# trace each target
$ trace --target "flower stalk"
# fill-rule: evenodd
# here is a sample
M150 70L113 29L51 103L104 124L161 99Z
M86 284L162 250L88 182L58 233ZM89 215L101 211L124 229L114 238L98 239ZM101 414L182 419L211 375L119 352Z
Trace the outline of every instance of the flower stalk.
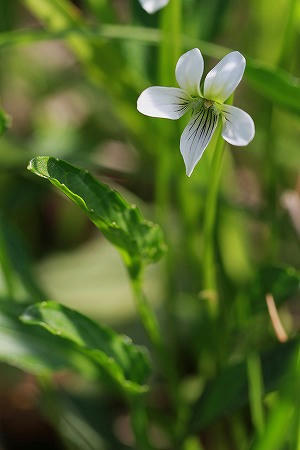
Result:
M215 227L217 207L218 195L221 176L222 167L225 143L221 135L221 127L220 123L217 132L217 138L214 152L211 163L210 178L209 189L205 206L203 232L204 249L203 250L203 280L204 290L208 292L209 309L212 315L216 315L218 299L217 290L216 271L215 256Z

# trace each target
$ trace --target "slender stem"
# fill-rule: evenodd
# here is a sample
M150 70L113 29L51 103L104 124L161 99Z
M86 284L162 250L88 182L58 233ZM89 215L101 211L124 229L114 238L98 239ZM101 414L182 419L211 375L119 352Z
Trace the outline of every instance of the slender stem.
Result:
M153 346L159 354L162 352L163 344L159 324L154 312L149 303L142 289L141 274L135 278L131 277L131 283L134 295L135 302L138 313L144 328Z
M136 445L139 450L153 450L153 446L151 444L149 440L148 431L148 416L146 407L144 397L134 397L129 400L130 412L132 429L135 437Z
M217 139L214 153L211 165L210 174L210 182L205 206L204 217L204 226L203 237L204 241L203 262L203 275L204 289L210 291L216 291L216 271L214 257L214 239L215 225L217 205L218 193L220 182L222 165L225 143L221 135L221 129L222 125L220 122L216 131L217 135ZM212 314L216 313L217 305L217 299L215 295L211 295L209 304Z
M8 297L8 298L13 299L14 297L14 281L13 277L11 264L7 253L6 244L4 238L4 236L0 235L0 264L3 275L3 277L5 281L6 289L6 293Z
M175 142L179 147L179 142L180 126L178 122L165 121L158 124L159 139L157 141L156 197L157 218L166 230L166 235L169 236L168 229L169 229L168 218L171 204L172 176L176 162L174 155L174 149L172 143ZM160 24L161 39L159 47L158 84L164 86L175 86L175 69L177 61L181 53L181 20L182 0L173 0L161 11ZM176 340L176 326L174 318L174 299L176 292L174 292L174 272L175 274L173 251L174 246L170 242L166 263L166 296L165 309L168 323L167 336L168 339L173 345ZM161 359L168 382L168 388L171 399L178 418L179 416L176 359L172 346L169 346L168 351L164 347L161 352ZM174 429L174 435L177 433L177 423Z
M175 66L181 52L181 0L172 0L167 7L162 10L161 15L161 39L159 51L159 81L164 84L173 83Z
M136 307L145 330L152 344L163 367L166 377L170 384L170 389L173 399L177 398L176 387L176 372L174 368L165 345L157 318L146 297L142 289L141 276L135 278L131 278L132 289L133 289L135 299Z
M248 356L247 361L248 380L249 386L249 394L251 415L253 424L258 434L262 435L264 428L264 414L262 401L263 393L263 384L260 359L258 353L253 353Z
M140 274L136 278L131 277L131 283L133 291L137 310L145 330L155 350L160 363L163 369L164 374L167 381L168 382L167 387L169 391L170 398L176 410L179 402L178 398L177 379L177 373L172 360L163 340L161 330L155 314L148 301L142 289L142 279ZM133 423L137 428L138 433L145 433L145 428L143 432L142 424L137 416L132 417ZM177 433L175 429L174 434L176 440ZM145 421L144 423L144 429L145 427Z
M172 0L167 7L162 10L160 27L161 29L161 38L159 50L158 84L162 86L174 85L174 72L176 63L181 51L181 0ZM161 138L158 142L157 149L156 190L156 200L158 221L166 226L166 216L170 202L170 184L173 166L172 159L173 161L170 142L175 129L175 124L164 122L159 129L159 134Z

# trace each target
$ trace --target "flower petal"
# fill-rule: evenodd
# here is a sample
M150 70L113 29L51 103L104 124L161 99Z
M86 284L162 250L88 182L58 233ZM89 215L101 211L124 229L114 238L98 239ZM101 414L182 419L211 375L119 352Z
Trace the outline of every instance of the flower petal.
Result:
M248 144L254 138L255 132L255 126L253 121L249 114L242 110L233 106L227 105L222 105L222 114L224 119L224 123L222 133L223 138L228 142L233 145L240 146L244 146Z
M190 99L186 93L182 89L167 87L150 87L143 91L137 101L137 107L138 111L145 115L153 117L173 119L174 120L178 119L190 108Z
M145 10L147 12L150 14L152 14L154 13L165 6L170 1L168 0L139 0L141 4L141 5Z
M204 97L213 100L223 103L232 93L236 88L240 82L243 76L246 64L246 60L239 52L235 51L228 54L207 74L204 84Z
M194 48L181 56L178 61L176 67L176 78L178 83L180 87L191 95L200 96L200 83L203 73L204 67L204 63L202 55L198 48Z
M190 177L195 167L209 143L216 127L218 122L218 117L213 108L207 108L203 107L200 111L195 112L192 116L191 120L184 130L180 142L180 148L186 167L186 174Z

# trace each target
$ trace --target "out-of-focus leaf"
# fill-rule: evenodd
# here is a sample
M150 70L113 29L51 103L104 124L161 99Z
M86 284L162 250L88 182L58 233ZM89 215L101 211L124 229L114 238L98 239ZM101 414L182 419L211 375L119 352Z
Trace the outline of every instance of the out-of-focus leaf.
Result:
M55 393L60 410L61 418L59 426L60 433L72 444L72 449L86 450L95 449L99 450L104 447L107 450L129 450L130 447L120 442L116 436L114 428L116 416L116 412L112 405L111 399L101 396L96 392L83 393L73 392L71 393L64 390L60 390ZM87 446L87 440L91 446Z
M4 217L0 213L0 251L7 263L7 276L10 277L6 280L12 284L11 289L13 289L14 276L17 275L20 279L26 291L30 297L37 301L44 300L47 296L36 280L32 270L32 264L29 256L27 252L23 241L21 237L11 224L8 223Z
M132 323L136 314L134 304L132 300L132 293L126 271L118 254L109 242L95 236L78 248L69 251L52 254L40 261L36 268L37 276L49 294L47 299L51 298L88 316L99 319L110 326L118 326L122 323ZM162 281L159 276L162 269L160 264L150 266L144 276L144 284L145 290L151 299L153 307L158 308L162 300ZM101 292L101 301L99 301L99 292ZM100 262L105 260L105 264Z
M194 405L191 421L191 427L192 431L197 431L207 426L222 416L231 413L244 406L248 403L248 389L247 366L245 361L226 369L214 380L208 385L199 399ZM267 393L277 388L289 362L299 342L295 340L277 346L266 354L262 356L262 369L265 391Z
M144 392L146 388L143 384L147 375L149 374L149 364L145 352L140 348L134 345L128 337L119 335L109 328L98 324L81 314L55 302L43 302L38 304L30 306L22 315L22 319L24 323L43 327L51 333L72 342L96 363L100 366L103 371L122 388L127 392L132 393Z
M77 168L64 161L49 157L37 157L31 161L28 168L34 173L49 180L54 185L84 210L93 223L99 228L109 241L119 249L132 276L136 276L144 265L159 260L165 250L165 246L161 229L156 225L144 220L136 206L131 205L114 190L98 181L86 171Z
M250 292L252 311L257 312L266 309L266 303L265 298L268 293L272 294L278 306L293 296L300 292L300 272L291 267L277 266L267 266L260 269L257 273L256 278L253 282Z
M23 44L46 39L69 39L75 51L82 57L87 58L90 53L88 46L88 41L92 42L99 38L106 39L135 41L152 45L158 45L161 39L161 34L159 30L145 27L119 25L115 24L92 28L85 25L75 13L68 3L59 6L56 1L27 0L27 4L37 16L44 20L52 31L30 30L14 31L0 34L0 48L17 44ZM299 115L300 111L300 80L282 69L267 66L260 62L247 57L247 65L245 74L251 85L263 96L269 99L276 104ZM195 39L185 35L181 38L187 50L194 46L199 47L204 54L219 59L232 50L215 44Z
M12 302L1 300L0 303L0 360L30 373L37 375L48 375L58 371L67 369L79 372L84 376L96 378L97 374L97 370L95 364L79 351L69 341L62 341L59 337L51 335L46 330L28 326L20 321L19 316L25 308Z
M271 68L249 59L247 61L246 76L251 85L262 95L270 100L274 103L299 115L300 113L300 80L294 77L288 73L280 69Z
M2 110L0 108L0 136L5 132L10 125L10 119L6 113Z

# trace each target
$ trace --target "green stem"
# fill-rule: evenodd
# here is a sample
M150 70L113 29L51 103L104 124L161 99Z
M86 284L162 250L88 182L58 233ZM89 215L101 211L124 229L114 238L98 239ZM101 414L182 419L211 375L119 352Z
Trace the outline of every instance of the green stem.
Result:
M149 339L153 346L160 355L163 347L159 324L155 314L148 301L142 289L142 278L140 275L135 278L131 277L131 283L134 295L135 302L138 313L144 328L147 334Z
M174 72L177 61L181 53L181 0L172 0L167 7L162 10L161 15L161 22L160 26L161 30L161 39L159 51L159 80L163 85L166 84L172 83L174 79Z
M161 29L161 39L159 49L158 80L158 84L162 86L170 86L174 85L174 74L176 63L180 55L181 51L181 0L172 0L167 7L162 10L160 27ZM159 128L159 133L161 137L160 141L157 146L156 194L157 215L160 222L166 226L166 215L168 211L170 202L170 188L173 163L173 159L170 142L175 129L175 124L163 122Z
M13 273L10 261L7 253L6 244L3 236L1 234L0 236L0 264L4 279L6 288L6 293L8 297L8 298L13 299L14 297L14 284Z
M136 307L140 318L144 328L156 352L159 361L163 370L166 379L168 383L167 387L168 387L170 398L176 410L179 402L178 395L177 371L174 366L172 358L168 351L162 338L162 335L158 321L155 314L148 301L142 289L142 278L140 274L136 278L131 277L131 283L134 295ZM137 416L132 419L139 433L145 433ZM173 434L176 440L176 429Z
M144 397L134 397L129 400L131 422L132 428L135 438L136 443L136 447L140 450L153 450L153 446L151 444L149 440L148 431L148 416L146 407Z
M176 385L176 372L174 368L165 345L157 318L146 297L142 289L141 275L135 278L131 278L131 282L135 300L136 307L143 326L155 350L164 370L166 377L170 384L170 387L173 399L177 398Z
M158 221L162 224L166 231L168 237L169 249L166 262L166 295L165 308L167 323L168 321L167 337L169 345L167 350L163 349L161 353L163 357L162 362L168 383L168 387L174 413L176 417L173 429L174 448L177 446L176 442L177 438L180 433L181 418L180 414L181 410L178 392L178 377L176 359L176 320L174 316L174 301L176 294L176 272L174 251L175 245L171 242L169 230L169 216L171 204L172 180L173 175L176 170L177 156L174 156L175 144L179 149L180 131L180 122L165 121L158 124L159 128L159 140L157 148L156 191L156 204ZM182 38L181 29L182 7L182 0L172 0L161 12L161 17L160 28L161 38L159 48L158 85L165 86L176 86L175 73L176 64L182 52Z
M258 353L253 353L247 357L247 366L248 378L249 392L250 408L252 420L254 426L256 430L258 435L262 435L264 430L264 414L262 401L263 393L263 383L262 376L260 359Z
M214 153L211 165L209 183L209 187L205 206L204 217L203 240L204 238L203 263L203 277L204 289L210 291L214 291L215 294L217 289L215 260L214 243L215 225L217 206L218 193L220 184L222 164L225 145L225 142L221 135L222 123L219 123L216 133L217 133L217 139ZM216 296L212 295L209 303L212 314L216 313L217 307L217 300Z

